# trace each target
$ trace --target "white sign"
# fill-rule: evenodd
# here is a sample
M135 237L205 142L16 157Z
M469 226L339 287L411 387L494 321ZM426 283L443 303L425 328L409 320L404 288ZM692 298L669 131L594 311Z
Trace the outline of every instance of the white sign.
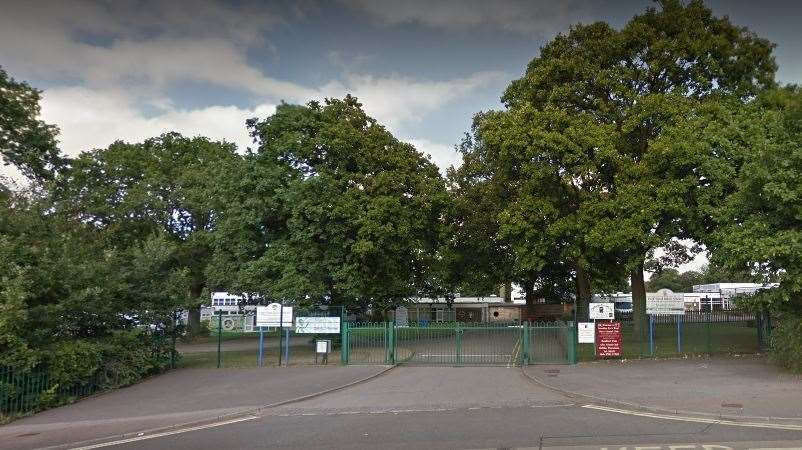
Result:
M287 327L292 327L293 317L293 308L288 306L283 306L277 303L273 303L267 306L256 306L256 316L255 327L276 327L280 326Z
M311 334L340 333L340 317L297 317L295 332L299 334Z
M661 289L654 293L647 293L646 304L646 313L649 315L685 315L684 295L681 293L675 293L668 289Z
M578 322L578 343L591 343L591 344L595 342L595 324L592 322Z
M404 326L404 327L408 326L408 312L407 308L402 306L397 308L395 312L395 321L397 326Z
M590 303L589 313L590 311L589 318L592 320L614 320L614 303Z
M331 341L329 340L317 340L316 343L316 353L325 353L323 354L329 353L329 345Z

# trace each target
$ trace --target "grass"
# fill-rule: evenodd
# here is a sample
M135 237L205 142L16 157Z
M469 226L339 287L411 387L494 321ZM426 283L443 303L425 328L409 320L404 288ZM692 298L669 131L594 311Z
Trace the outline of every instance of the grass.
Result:
M249 350L223 351L221 359L221 367L232 368L252 368L257 366L258 351L254 349ZM217 368L217 351L194 353L183 355L178 364L179 368ZM290 349L289 365L315 365L315 353L311 347L294 347ZM278 348L265 349L264 356L264 366L278 366ZM328 355L328 364L340 364L340 354L338 350Z
M622 331L622 353L621 358L628 359L656 357L673 357L687 355L710 354L731 354L754 353L758 352L757 332L756 328L747 326L746 322L734 322L730 323L709 323L709 329L707 323L685 323L682 330L682 352L678 351L676 325L672 324L656 324L654 354L650 354L648 337L641 343L633 334L631 324L625 324ZM578 344L577 353L578 360L583 361L595 360L593 344Z

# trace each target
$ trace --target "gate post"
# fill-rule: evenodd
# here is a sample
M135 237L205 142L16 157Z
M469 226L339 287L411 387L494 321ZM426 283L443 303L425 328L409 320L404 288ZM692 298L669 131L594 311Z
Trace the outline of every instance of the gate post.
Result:
M396 337L395 336L396 326L395 319L388 327L390 335L389 336L390 364L395 364Z
M577 340L578 326L576 321L574 321L574 325L566 327L566 335L568 339L567 346L568 352L567 356L569 364L577 364Z
M459 322L456 322L455 328L456 336L456 361L457 365L461 365L461 337L462 331L461 331Z
M348 354L350 345L349 341L348 328L348 323L341 321L341 362L347 365L349 362L349 358Z
M522 355L521 362L522 366L527 366L529 363L530 336L529 327L529 321L524 321L522 325Z

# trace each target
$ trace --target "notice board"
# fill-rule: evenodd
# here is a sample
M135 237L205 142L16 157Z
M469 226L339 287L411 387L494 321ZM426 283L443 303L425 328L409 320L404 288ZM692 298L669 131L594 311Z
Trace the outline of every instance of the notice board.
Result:
M621 357L621 345L622 341L621 332L621 322L598 322L596 325L596 353L597 357Z

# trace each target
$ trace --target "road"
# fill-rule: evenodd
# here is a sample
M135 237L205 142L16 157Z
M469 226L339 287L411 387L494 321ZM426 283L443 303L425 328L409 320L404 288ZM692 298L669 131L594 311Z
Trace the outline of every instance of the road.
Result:
M400 367L365 383L319 397L242 417L233 423L213 424L195 430L183 430L159 437L143 436L108 447L118 449L263 449L404 448L451 449L504 448L710 448L802 448L802 426L791 429L725 425L687 420L677 420L611 411L582 404L535 385L521 375L520 369L501 367Z

